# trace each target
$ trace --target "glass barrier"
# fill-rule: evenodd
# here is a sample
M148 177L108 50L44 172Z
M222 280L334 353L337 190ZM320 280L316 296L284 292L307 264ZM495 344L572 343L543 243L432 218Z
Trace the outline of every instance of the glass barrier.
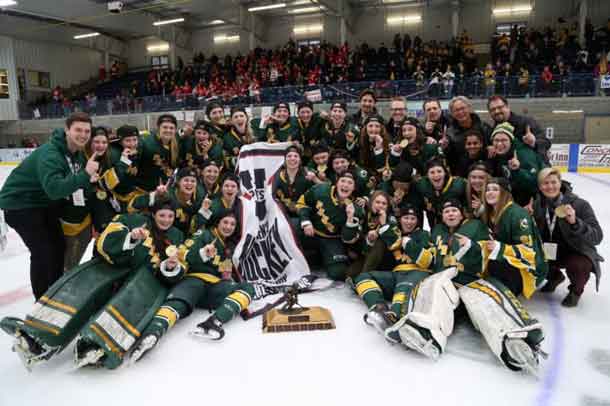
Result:
M83 101L75 101L69 104L51 103L34 107L20 103L20 119L49 118L63 118L76 111L84 111L94 115L112 115L187 110L202 110L210 100L220 100L227 106L238 105L271 105L281 102L298 102L305 99L305 92L320 89L323 102L352 102L357 101L359 93L366 88L373 88L381 99L402 96L410 100L420 100L430 97L449 99L457 95L463 95L473 99L487 98L495 93L510 98L523 97L563 97L599 95L607 89L600 89L600 81L591 74L573 74L564 76L556 75L549 81L545 81L539 76L530 76L527 80L514 76L498 77L492 81L477 77L457 78L451 83L419 83L414 80L392 80L338 83L327 85L270 87L263 88L256 94L228 97L167 96L162 95L133 98L128 97L98 100L94 104Z

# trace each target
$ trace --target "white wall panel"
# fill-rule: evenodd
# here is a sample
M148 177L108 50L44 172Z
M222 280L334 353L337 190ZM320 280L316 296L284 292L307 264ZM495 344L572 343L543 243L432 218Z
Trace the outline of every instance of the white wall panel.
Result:
M0 121L11 120L17 120L18 118L17 101L19 97L15 64L13 39L0 36L0 69L5 69L8 71L9 89L9 99L0 99Z
M57 86L68 87L98 75L100 65L103 63L103 58L102 53L91 49L72 46L30 41L14 39L15 53L15 63L17 68L23 68L27 70L32 70L50 73L51 86Z

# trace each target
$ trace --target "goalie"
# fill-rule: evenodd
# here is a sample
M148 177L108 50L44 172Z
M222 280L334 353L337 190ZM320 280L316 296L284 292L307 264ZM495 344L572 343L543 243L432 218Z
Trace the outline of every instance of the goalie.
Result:
M544 338L541 325L527 313L515 295L522 293L528 297L534 292L538 274L544 274L543 255L534 247L535 237L532 230L532 223L527 212L513 202L506 181L495 179L488 184L485 195L488 221L497 240L490 239L486 225L478 220L465 220L461 203L452 199L442 204L442 223L433 228L432 239L435 246L435 273L421 282L409 299L407 314L385 332L388 339L399 342L433 359L438 359L445 350L446 343L453 330L454 311L462 299L473 324L482 334L493 352L507 368L517 371L523 370L536 375L539 362L540 344ZM536 271L536 257L540 264L540 271Z

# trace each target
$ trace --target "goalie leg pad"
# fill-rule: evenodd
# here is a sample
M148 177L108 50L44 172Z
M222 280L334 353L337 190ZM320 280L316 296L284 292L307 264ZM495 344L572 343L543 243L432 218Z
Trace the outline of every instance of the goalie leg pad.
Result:
M530 316L519 301L509 289L496 279L490 278L487 280L481 279L459 288L459 294L475 327L481 332L493 353L508 368L514 370L525 370L535 375L539 362L540 344L544 337L541 324Z
M425 278L412 292L412 299L406 315L388 330L392 329L398 332L401 339L405 345L436 359L444 350L448 338L453 331L454 317L454 311L459 303L459 295L451 280L457 273L457 268L450 268L444 271ZM386 331L386 335L391 333ZM435 348L430 346L434 344Z
M76 363L81 364L79 360L88 358L88 352L103 351L103 356L95 359L95 365L100 364L109 369L113 369L119 366L122 362L126 353L131 349L141 334L140 332L149 324L167 297L167 290L145 266L136 271L121 289L91 320L81 332L77 340Z

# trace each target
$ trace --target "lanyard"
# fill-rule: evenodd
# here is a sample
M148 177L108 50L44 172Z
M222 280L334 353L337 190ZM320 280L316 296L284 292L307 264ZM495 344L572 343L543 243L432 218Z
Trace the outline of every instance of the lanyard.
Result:
M80 169L80 166L78 162L74 162L70 156L69 155L65 155L65 157L69 167L72 174L76 174Z
M545 214L546 216L546 220L549 231L549 237L552 242L553 236L553 232L555 228L556 224L557 217L554 213L552 220L551 220L548 207Z

